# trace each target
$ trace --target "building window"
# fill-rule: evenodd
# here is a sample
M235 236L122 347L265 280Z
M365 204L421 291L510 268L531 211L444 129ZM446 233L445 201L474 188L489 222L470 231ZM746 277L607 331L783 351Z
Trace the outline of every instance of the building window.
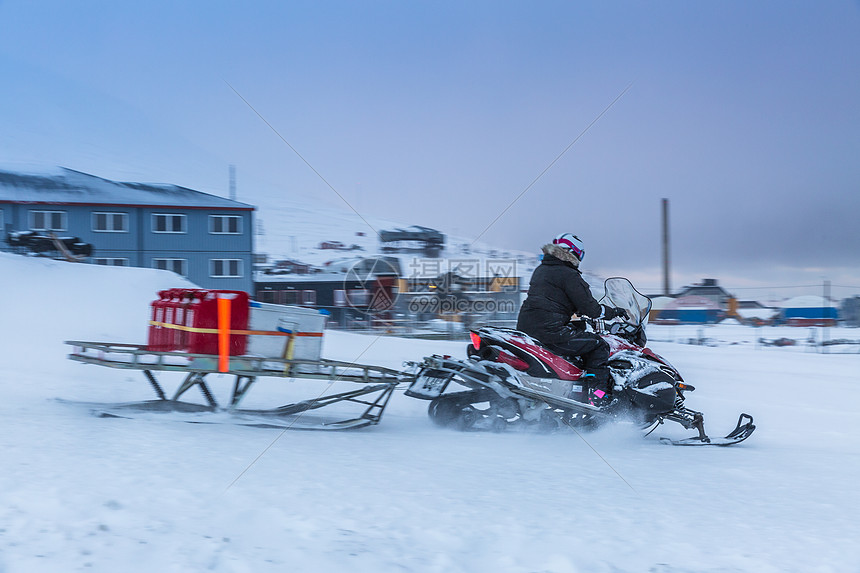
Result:
M276 299L277 291L273 290L257 290L257 301L265 303L276 303Z
M302 304L307 306L311 306L316 304L316 294L317 294L315 290L302 290Z
M348 297L350 305L355 306L367 306L370 301L370 291L365 289L350 289L348 293Z
M66 223L66 212L62 211L43 211L30 211L30 229L41 231L63 231L67 230Z
M298 305L299 301L298 296L300 291L292 290L281 291L281 303L287 305Z
M242 234L241 216L226 215L211 215L209 218L211 234Z
M93 258L92 261L93 263L98 265L113 266L118 266L125 267L129 266L129 259L125 258Z
M152 230L156 233L186 233L186 216L182 214L152 214Z
M333 291L333 302L334 306L340 307L347 306L347 301L346 290L341 289L337 289Z
M217 278L235 278L242 277L242 259L212 259L210 267L210 277Z
M157 269L170 271L182 276L187 276L187 259L167 258L153 258L153 268Z
M92 230L96 232L128 232L128 213L98 212L94 212L92 216Z

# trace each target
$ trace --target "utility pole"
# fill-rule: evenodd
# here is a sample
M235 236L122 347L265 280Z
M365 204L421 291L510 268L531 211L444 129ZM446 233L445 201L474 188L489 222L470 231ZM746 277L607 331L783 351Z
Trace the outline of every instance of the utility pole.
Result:
M671 296L670 277L669 242L669 230L668 199L664 198L662 200L662 244L663 266L663 285L664 295Z
M822 308L823 319L822 326L823 326L822 333L821 347L823 353L828 353L828 348L826 343L829 339L830 301L830 281L825 279L823 285L824 306Z
M235 165L230 164L229 169L229 199L235 201L236 199L236 170Z

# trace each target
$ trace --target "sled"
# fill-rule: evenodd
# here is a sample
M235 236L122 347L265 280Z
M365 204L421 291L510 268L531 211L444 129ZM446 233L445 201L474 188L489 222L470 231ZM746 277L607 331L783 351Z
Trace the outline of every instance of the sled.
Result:
M73 349L68 358L78 362L119 369L141 371L157 396L155 400L117 404L87 404L95 415L102 417L126 418L145 413L170 413L174 419L198 423L218 423L207 419L200 414L220 412L227 413L230 422L243 425L289 429L354 429L378 424L395 388L402 380L402 373L388 368L329 360L308 360L246 356L230 356L228 368L223 371L219 365L219 356L175 351L151 351L144 345L100 342L66 341ZM319 380L328 384L317 397L268 409L241 409L240 404L258 379L263 377ZM207 380L209 374L223 374L234 376L229 402L223 406L216 400ZM323 409L338 403L359 411L349 418L311 416L306 413ZM156 376L157 372L180 372L186 375L170 397ZM181 400L194 386L200 390L204 404ZM347 383L349 390L329 393L336 383Z

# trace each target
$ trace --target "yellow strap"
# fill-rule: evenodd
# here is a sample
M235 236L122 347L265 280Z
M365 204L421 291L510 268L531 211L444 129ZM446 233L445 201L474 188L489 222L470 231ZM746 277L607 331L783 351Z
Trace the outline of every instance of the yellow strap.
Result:
M286 376L290 374L291 366L291 362L294 356L294 343L296 338L295 333L283 333L290 335L285 345L285 348L283 354L283 358L287 361L284 363L284 367L283 374Z
M236 335L275 336L286 336L288 337L293 335L301 337L322 337L324 333L318 332L299 332L293 333L274 331L239 330L231 330L229 334ZM207 334L216 334L219 332L217 328L198 328L149 320L149 324L153 326L185 331L187 332Z

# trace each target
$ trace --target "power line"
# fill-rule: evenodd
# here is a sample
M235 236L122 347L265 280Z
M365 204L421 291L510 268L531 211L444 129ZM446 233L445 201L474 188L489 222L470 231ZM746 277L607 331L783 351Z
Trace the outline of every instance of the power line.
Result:
M783 289L798 288L796 289L805 288L811 288L820 289L822 285L820 284L816 284L812 285L783 285L771 286L749 287L727 287L727 289L734 290L758 290Z
M745 290L762 290L785 289L821 289L823 284L819 283L818 284L798 285L778 285L768 286L746 287L735 287L718 285L718 288L721 288L726 291ZM860 291L860 286L856 285L831 285L832 288L855 289ZM659 287L637 287L641 290L650 291L656 291L660 290ZM700 287L703 285L689 285L692 287ZM689 287L684 287L680 290L683 290Z

